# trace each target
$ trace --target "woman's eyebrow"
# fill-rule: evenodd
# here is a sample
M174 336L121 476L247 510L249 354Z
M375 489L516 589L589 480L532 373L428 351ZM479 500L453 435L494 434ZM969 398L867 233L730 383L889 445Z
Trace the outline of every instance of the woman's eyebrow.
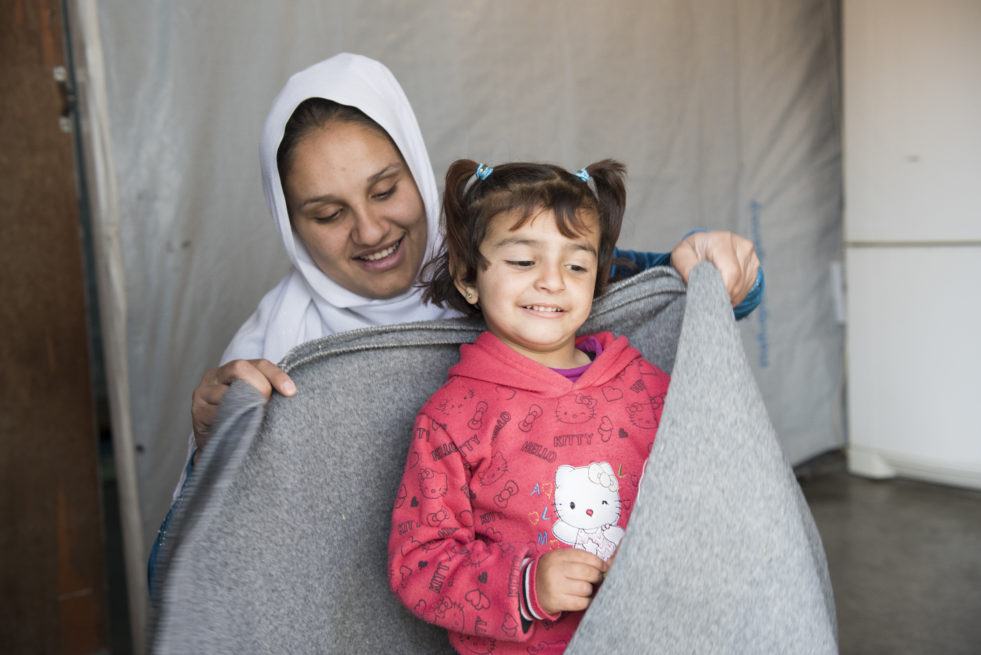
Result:
M403 165L401 162L393 162L368 178L367 182L369 186L380 180L399 172Z
M395 162L386 166L379 171L368 177L366 181L368 186L375 184L380 180L393 175L400 171L403 165L399 162ZM320 195L307 198L300 202L297 209L301 209L311 204L318 204L339 201L339 197L335 194L331 193Z
M323 195L307 198L300 202L297 209L302 209L311 204L319 204L333 202L337 201L339 199L333 194L325 194Z
M323 194L325 195L316 196L305 199L299 203L297 210L301 210L308 206L308 205L328 203L337 201L339 199L333 194Z

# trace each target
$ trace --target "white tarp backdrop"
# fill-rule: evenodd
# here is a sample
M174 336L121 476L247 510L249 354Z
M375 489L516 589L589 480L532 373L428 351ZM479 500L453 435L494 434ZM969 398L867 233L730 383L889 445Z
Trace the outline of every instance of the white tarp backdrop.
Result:
M136 450L143 537L147 550L166 511L185 455L191 392L261 297L286 271L287 263L265 206L260 181L256 144L270 101L291 73L340 51L359 52L387 63L402 84L418 116L439 181L452 159L465 156L492 163L521 159L549 160L574 169L608 156L628 164L628 214L620 246L667 251L692 227L727 229L755 239L767 276L766 300L742 326L744 342L786 453L794 463L842 444L842 329L835 317L830 268L840 257L841 173L838 60L839 10L837 0L644 0L600 2L583 0L422 1L290 0L282 3L238 0L79 0L75 9L98 17L79 37L87 46L79 61L93 88L105 87L104 97L89 100L94 142L108 143L109 164L88 173L91 183L113 196L95 204L96 229L118 240L117 274L123 285L99 292L120 294L103 320L124 325L125 358L109 365L117 403L126 403Z

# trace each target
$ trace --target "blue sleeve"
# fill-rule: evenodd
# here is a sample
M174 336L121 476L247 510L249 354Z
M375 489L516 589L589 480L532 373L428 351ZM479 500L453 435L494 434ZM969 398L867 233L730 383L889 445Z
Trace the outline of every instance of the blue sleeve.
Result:
M177 498L171 506L159 529L149 555L147 569L148 589L151 600L153 597L153 592L154 576L159 555L167 536L168 526L175 509L180 505L183 499L183 495L193 472L194 458L196 454L196 448L187 465L184 483Z
M640 252L615 248L613 253L614 263L611 269L610 279L618 279L629 276L656 266L670 266L670 253ZM617 266L616 261L618 259L627 260L636 266L636 271L628 266Z
M765 279L761 263L754 285L743 300L734 309L734 313L736 320L741 320L750 314L758 307L762 300L765 288Z
M671 253L637 252L639 251L624 250L615 247L613 255L614 263L611 269L610 280L624 278L656 266L670 266ZM637 269L626 266L616 267L616 258L625 259L632 263ZM696 228L683 235L682 240L694 233L710 231L705 228Z
M610 279L617 279L624 278L656 266L670 266L670 253L641 252L614 248L614 263L611 269ZM765 287L765 277L761 266L758 271L755 283L745 298L734 309L735 319L741 320L750 314L758 307L762 300ZM615 261L619 258L631 262L637 269L633 269L629 266L617 266ZM686 237L693 232L689 232Z

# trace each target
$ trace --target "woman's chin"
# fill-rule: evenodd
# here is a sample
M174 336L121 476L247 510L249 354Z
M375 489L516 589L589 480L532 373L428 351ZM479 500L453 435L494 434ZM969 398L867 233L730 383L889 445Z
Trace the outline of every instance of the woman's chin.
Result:
M396 267L377 271L370 271L366 270L357 278L358 284L353 287L346 287L351 291L369 299L378 300L387 300L403 295L411 289L415 281L415 271L410 270L406 267Z

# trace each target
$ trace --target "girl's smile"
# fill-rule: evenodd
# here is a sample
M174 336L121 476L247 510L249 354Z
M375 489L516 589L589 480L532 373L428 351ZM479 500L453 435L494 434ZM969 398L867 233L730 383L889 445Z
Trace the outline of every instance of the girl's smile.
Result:
M556 315L564 311L561 307L538 305L533 305L529 306L526 306L525 309L546 315L543 317L548 317L548 314Z

